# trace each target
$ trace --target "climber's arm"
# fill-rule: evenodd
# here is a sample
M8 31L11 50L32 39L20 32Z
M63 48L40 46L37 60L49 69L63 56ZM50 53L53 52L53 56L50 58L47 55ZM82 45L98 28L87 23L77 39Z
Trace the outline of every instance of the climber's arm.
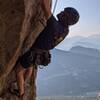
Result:
M41 0L42 2L42 8L43 8L46 20L48 20L51 16L52 15L51 10L50 4L50 0Z

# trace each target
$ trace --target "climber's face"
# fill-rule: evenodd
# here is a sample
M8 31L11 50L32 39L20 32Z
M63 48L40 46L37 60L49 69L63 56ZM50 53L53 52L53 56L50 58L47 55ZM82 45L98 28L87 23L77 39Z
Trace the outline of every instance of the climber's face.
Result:
M80 16L78 12L75 8L69 7L68 7L63 10L65 11L63 11L57 15L58 19L62 24L66 26L67 25L68 26L69 25L73 25L77 23L79 19Z
M58 20L65 26L68 25L68 14L64 11L60 12L57 16Z

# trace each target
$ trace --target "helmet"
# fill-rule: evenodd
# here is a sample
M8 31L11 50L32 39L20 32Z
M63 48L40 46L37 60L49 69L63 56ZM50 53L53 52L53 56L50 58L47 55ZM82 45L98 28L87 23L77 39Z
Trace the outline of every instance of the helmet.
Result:
M72 25L78 22L80 16L78 12L75 8L69 7L68 7L64 9L64 12L69 14L68 21L70 22L67 24Z

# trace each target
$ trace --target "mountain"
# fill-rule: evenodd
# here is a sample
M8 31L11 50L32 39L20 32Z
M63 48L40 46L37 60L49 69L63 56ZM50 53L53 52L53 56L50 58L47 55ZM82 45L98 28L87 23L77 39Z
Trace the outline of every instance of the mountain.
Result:
M100 53L98 50L89 48L86 48L79 46L75 47L74 47L69 51L65 51L56 49L51 51L52 55L52 60L51 64L48 65L47 68L41 69L39 69L37 81L37 86L38 86L37 90L38 92L38 96L58 96L65 95L63 96L69 95L73 96L78 95L84 95L89 96L94 95L98 92L100 91L100 77L99 79L100 73Z
M80 36L76 36L69 38L67 38L56 47L63 50L67 50L67 51L71 49L72 47L79 46L90 48L98 49L100 52L100 35L91 35L93 36L84 37Z
M91 56L92 56L100 58L100 51L96 49L86 48L85 46L85 48L81 46L74 46L76 47L72 47L70 50L70 52L78 54L84 55L88 56L86 55Z

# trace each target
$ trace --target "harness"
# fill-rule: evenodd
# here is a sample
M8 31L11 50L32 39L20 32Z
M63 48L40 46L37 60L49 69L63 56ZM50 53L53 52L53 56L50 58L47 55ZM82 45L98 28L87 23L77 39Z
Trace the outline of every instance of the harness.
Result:
M32 47L31 52L31 54L32 64L39 65L47 66L51 61L51 55L49 51L47 50L38 49L34 48L34 50ZM41 68L41 67L40 66L40 68Z

